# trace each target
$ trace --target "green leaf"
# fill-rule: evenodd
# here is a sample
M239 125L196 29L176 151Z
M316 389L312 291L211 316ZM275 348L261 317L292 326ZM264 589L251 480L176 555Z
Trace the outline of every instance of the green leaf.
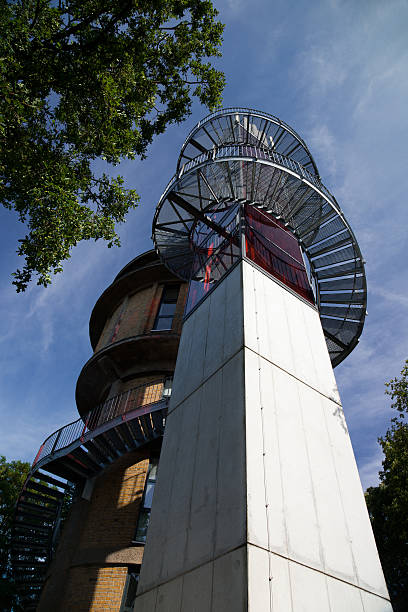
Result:
M11 0L0 0L0 127L0 197L4 206L15 210L19 219L28 227L17 251L25 260L24 266L15 272L13 281L18 291L24 291L34 276L40 285L49 285L53 273L61 271L61 262L69 258L72 248L81 240L105 240L108 246L120 244L114 227L125 220L127 212L140 201L135 192L126 188L123 181L95 175L92 162L99 157L114 165L127 158L145 157L149 144L171 124L183 121L190 113L194 96L211 110L220 104L225 76L215 69L208 60L219 55L224 26L216 20L217 12L209 0L137 0L131 3L101 0L67 1L58 6L46 0L17 3Z

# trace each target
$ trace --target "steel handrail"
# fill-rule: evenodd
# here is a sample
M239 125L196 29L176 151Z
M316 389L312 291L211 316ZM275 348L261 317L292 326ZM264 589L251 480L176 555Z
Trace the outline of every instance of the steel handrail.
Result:
M265 149L251 145L226 145L212 149L199 155L182 166L177 173L171 177L161 195L158 206L156 209L153 222L153 227L160 211L160 203L165 199L173 184L177 182L187 172L196 167L201 165L207 161L216 161L228 156L237 157L248 157L270 161L295 173L302 177L314 186L327 198L337 211L341 213L341 209L334 196L322 183L317 176L312 174L298 162L282 154L269 149Z
M311 173L298 162L289 157L275 151L251 145L225 145L213 149L199 155L182 166L178 174L172 177L163 193L165 195L174 180L179 179L186 173L192 169L210 160L217 161L224 158L233 157L237 157L259 159L273 162L286 169L290 170L309 182L326 196L339 212L340 208L335 198L316 176Z
M76 420L69 423L60 428L48 436L41 445L32 464L33 469L38 462L60 450L69 446L75 441L83 439L86 434L93 431L97 428L106 423L113 420L119 416L124 416L128 411L159 402L163 399L164 379L159 379L135 387L123 393L117 395L107 400ZM161 392L161 397L157 397L158 390L159 385L163 385ZM146 390L151 390L151 391L146 398Z
M201 127L217 116L219 117L235 113L247 115L248 114L262 118L268 119L284 128L296 138L302 145L309 155L312 162L317 172L317 167L311 154L305 142L293 128L276 116L265 112L254 109L242 107L230 107L216 110L209 114L197 123L190 131L181 148L181 156L191 137Z

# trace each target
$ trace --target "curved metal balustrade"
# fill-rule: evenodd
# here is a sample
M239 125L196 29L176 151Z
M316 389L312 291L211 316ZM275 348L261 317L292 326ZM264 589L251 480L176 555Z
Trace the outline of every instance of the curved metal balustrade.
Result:
M182 166L177 176L179 179L183 174L203 165L209 161L234 159L238 158L247 159L254 161L262 160L266 162L271 162L273 165L280 166L291 172L293 172L300 178L310 182L325 195L338 210L341 210L334 197L325 186L321 183L320 179L295 160L274 150L253 145L235 145L226 145L201 154Z
M156 249L167 266L182 279L189 280L192 271L197 227L202 223L228 240L228 232L217 221L239 202L257 207L283 222L297 238L308 260L322 325L333 366L341 362L354 348L362 331L366 310L366 284L363 259L355 237L336 200L315 175L297 161L274 150L247 145L235 145L218 147L202 153L184 165L168 185L158 204L153 222L153 237Z
M55 548L61 521L61 513L75 487L82 487L88 478L94 477L123 454L139 448L163 435L169 397L162 397L163 380L158 380L134 388L109 400L75 421L64 426L49 436L40 447L17 503L13 531L11 557L13 572L25 610L35 610L50 561Z
M183 144L177 165L178 173L184 164L203 152L226 145L235 144L253 145L259 147L269 149L290 157L294 160L299 162L313 174L318 175L317 167L305 142L290 126L275 116L261 111L240 107L232 107L215 111L204 118L192 129Z

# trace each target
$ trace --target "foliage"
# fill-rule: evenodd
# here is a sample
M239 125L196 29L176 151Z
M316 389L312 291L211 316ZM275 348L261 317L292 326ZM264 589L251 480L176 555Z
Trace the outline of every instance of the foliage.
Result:
M386 392L393 400L391 407L398 411L398 415L391 419L391 425L383 437L378 439L384 453L383 469L380 473L380 486L369 488L366 493L366 500L386 580L395 612L406 610L406 604L408 600L408 423L404 420L408 410L408 359L399 378L392 379L386 386Z
M10 577L9 551L10 547L11 530L14 514L14 507L28 474L31 464L20 461L15 461L7 462L5 456L0 456L0 610L11 610L15 595L15 589Z
M0 0L0 199L7 208L14 209L28 230L17 251L25 260L25 266L14 273L14 283L19 291L25 290L33 275L37 275L37 284L48 285L52 274L61 271L61 262L69 258L71 248L81 240L104 239L110 246L120 244L114 225L124 221L126 213L137 205L139 197L135 191L124 187L123 178L96 173L94 160L101 158L114 165L124 158L145 157L147 148L155 135L162 133L169 124L181 122L190 114L193 96L212 110L220 103L225 78L206 59L220 55L223 25L216 21L217 13L210 0L9 0Z

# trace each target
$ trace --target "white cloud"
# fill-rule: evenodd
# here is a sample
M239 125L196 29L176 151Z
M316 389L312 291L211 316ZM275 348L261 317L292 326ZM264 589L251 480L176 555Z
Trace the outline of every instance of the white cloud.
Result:
M328 174L331 176L336 174L338 161L339 157L336 145L336 140L328 125L322 122L320 122L311 127L306 136L306 141L313 155L318 155L318 157L325 160L325 168Z
M381 286L375 285L377 284L372 283L370 289L371 293L404 308L404 310L408 308L408 294L394 293Z
M360 463L359 472L360 478L364 492L368 487L374 486L378 486L379 480L379 472L384 457L381 449L378 445L378 451L372 455L374 456Z

